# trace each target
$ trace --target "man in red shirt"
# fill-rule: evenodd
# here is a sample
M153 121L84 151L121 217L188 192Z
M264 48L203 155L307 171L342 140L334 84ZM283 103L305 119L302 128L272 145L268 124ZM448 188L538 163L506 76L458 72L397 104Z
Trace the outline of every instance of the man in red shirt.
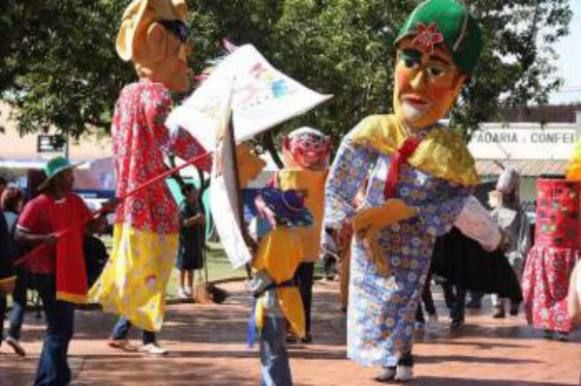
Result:
M65 158L57 157L50 160L45 167L46 179L39 187L41 193L27 204L19 218L15 235L16 241L37 247L27 256L24 266L32 275L32 281L42 300L47 323L47 327L34 385L53 386L69 385L71 374L67 361L68 346L73 335L74 323L74 302L83 302L83 298L86 294L86 285L84 261L82 246L82 237L84 225L93 216L81 197L71 191L74 183L73 166Z

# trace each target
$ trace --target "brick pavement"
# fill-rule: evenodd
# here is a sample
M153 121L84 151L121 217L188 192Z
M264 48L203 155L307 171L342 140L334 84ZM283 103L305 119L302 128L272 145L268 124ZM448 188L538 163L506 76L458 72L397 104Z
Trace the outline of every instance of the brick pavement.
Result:
M233 294L225 304L206 306L190 304L170 305L166 324L159 338L161 343L171 351L169 356L162 358L143 357L139 354L120 353L106 347L105 340L114 322L114 317L95 311L78 311L76 332L70 352L75 385L106 386L158 385L229 386L258 384L259 372L256 349L247 349L244 344L249 298L244 294L240 282L223 285ZM438 292L436 296L441 321L439 327L418 337L415 352L417 359L415 385L458 386L472 385L477 386L528 386L581 385L581 332L573 334L571 342L566 343L543 340L539 333L525 326L522 317L495 320L489 317L489 303L485 303L486 309L467 316L467 324L461 332L450 333L442 302ZM371 380L377 370L361 367L345 358L345 319L338 309L337 295L338 283L319 282L316 286L315 303L314 342L311 346L297 345L290 348L293 375L296 386L319 385L379 385ZM4 345L0 350L0 386L19 386L31 384L38 356L42 331L42 320L36 320L33 314L28 314L23 335L24 345L30 355L23 359L15 358ZM133 332L133 338L138 338L138 332Z

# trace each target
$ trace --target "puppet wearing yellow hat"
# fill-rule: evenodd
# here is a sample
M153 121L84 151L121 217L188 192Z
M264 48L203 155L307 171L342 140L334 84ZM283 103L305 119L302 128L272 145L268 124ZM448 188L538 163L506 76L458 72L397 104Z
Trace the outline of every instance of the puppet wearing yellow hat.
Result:
M115 47L122 60L132 62L140 80L124 87L117 101L111 128L117 180L116 194L120 197L167 170L163 157L173 154L187 161L207 152L188 132L180 128L171 131L163 124L172 106L171 92L183 92L189 88L189 72L187 58L191 50L188 41L189 28L186 23L187 7L184 0L133 0L125 10ZM165 182L161 181L121 202L116 211L111 259L89 295L102 305L104 310L123 316L109 341L112 347L127 348L127 327L133 324L147 331L144 350L152 354L162 354L166 351L156 345L154 332L161 329L165 308L165 289L176 258L179 227L177 206ZM209 172L212 161L207 158L196 165Z

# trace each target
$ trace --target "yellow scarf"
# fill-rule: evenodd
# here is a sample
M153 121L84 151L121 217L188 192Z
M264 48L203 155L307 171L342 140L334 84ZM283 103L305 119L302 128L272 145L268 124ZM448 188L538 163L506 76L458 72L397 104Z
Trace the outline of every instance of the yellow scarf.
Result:
M457 134L442 127L437 127L430 130L408 161L410 165L428 174L465 186L473 186L479 184L479 178L475 169L474 160L461 137ZM371 148L383 154L390 155L399 149L408 135L402 123L396 115L373 115L366 118L355 128L351 138L354 144Z

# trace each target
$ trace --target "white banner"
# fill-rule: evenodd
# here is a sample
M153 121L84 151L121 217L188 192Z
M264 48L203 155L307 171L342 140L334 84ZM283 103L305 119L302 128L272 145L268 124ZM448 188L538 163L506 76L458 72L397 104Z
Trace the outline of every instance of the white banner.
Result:
M246 45L237 49L223 60L195 92L183 104L172 111L166 122L166 126L173 130L181 127L187 130L200 141L206 149L214 149L214 160L210 190L210 205L212 216L222 244L229 259L235 269L251 261L252 257L245 243L238 220L239 202L240 197L237 189L232 144L229 140L229 121L232 116L236 143L246 140L285 121L308 111L332 97L314 92L272 67L260 53L251 45Z
M228 94L232 90L231 105L235 135L237 143L250 138L289 119L304 113L332 97L331 95L322 95L304 86L276 69L251 45L245 45L238 48L217 65L210 75L183 104L172 111L165 124L170 128L183 127L193 135L208 149L215 149L216 134L220 128L222 105L229 102Z

